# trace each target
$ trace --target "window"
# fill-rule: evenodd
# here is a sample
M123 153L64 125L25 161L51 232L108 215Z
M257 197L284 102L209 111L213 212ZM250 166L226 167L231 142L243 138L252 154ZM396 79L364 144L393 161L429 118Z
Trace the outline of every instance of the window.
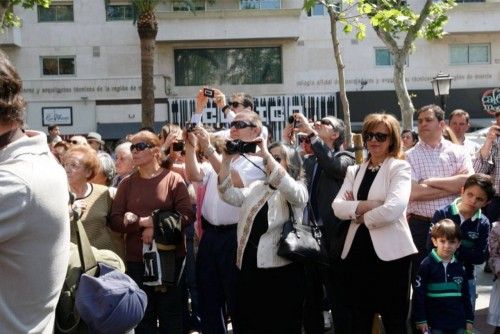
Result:
M394 65L394 56L393 56L388 48L375 48L375 62L376 66L390 66ZM407 57L405 61L405 65L409 65L409 58Z
M173 11L189 11L190 9L186 3L185 1L173 1ZM192 1L194 8L195 11L205 11L205 0L196 0Z
M320 4L315 4L314 7L309 10L307 14L309 16L322 16L327 14L327 11L324 5Z
M73 13L73 3L58 3L54 2L47 8L40 6L37 7L38 13L38 22L71 22L74 20Z
M175 65L175 84L178 86L190 86L231 84L235 85L242 84L271 84L282 83L282 60L280 47L261 47L257 48L236 48L204 49L178 49L174 51Z
M106 7L106 20L109 21L113 21L132 20L133 18L133 10L132 5L128 4L107 4Z
M450 45L450 65L476 64L490 64L490 44L456 44L454 45Z
M280 9L281 7L281 1L279 0L240 0L240 5L241 9Z
M46 57L41 57L42 69L42 76L54 76L75 75L75 56L48 56Z

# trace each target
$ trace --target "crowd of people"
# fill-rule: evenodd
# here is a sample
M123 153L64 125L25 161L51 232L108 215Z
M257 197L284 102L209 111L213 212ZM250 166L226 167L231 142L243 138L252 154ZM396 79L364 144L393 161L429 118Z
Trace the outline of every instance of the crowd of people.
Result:
M236 93L229 100L219 88L200 89L196 97L196 111L188 125L166 124L159 133L145 127L121 140L112 153L106 152L101 134L93 132L64 141L56 124L48 127L49 134L24 130L25 103L20 95L21 80L7 58L0 56L0 222L0 333L53 333L55 309L66 272L70 241L75 243L75 227L70 222L67 207L70 191L83 214L81 220L92 247L113 251L124 260L127 274L148 294L146 313L134 333L227 333L230 322L234 334L323 333L331 319L336 334L371 334L374 322L380 318L386 333L473 333L476 266L486 262L496 278L500 277L500 205L500 111L482 146L475 145L463 136L469 128L469 115L461 109L450 113L448 130L454 139L447 139L445 112L437 105L425 105L416 112L419 131L401 130L398 119L385 113L372 113L365 118L361 131L366 159L356 165L354 154L345 148L345 124L333 115L312 121L301 113L294 113L283 129L283 138L272 141L248 94ZM329 266L297 263L277 254L284 225L292 213L297 224L307 224L313 218L322 232L322 244L329 257ZM148 284L143 250L155 240L158 209L178 213L183 236L166 249L171 256L161 262L170 279L158 285ZM211 98L227 119L226 129L215 131L203 125L203 110ZM500 334L500 286L498 278L493 284L488 321Z

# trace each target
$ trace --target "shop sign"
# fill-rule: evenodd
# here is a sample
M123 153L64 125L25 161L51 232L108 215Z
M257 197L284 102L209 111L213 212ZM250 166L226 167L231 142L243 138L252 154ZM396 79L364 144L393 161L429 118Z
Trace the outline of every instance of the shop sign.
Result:
M487 112L491 114L495 114L495 112L500 111L500 88L493 88L495 89L490 89L485 91L482 96L482 103L483 109Z

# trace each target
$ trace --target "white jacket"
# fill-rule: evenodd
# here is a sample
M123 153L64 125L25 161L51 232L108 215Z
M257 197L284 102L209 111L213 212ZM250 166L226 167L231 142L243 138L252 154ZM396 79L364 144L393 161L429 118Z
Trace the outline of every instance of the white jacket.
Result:
M286 201L291 204L296 221L301 223L304 209L308 200L308 194L306 186L302 182L294 180L280 165L275 164L275 168L265 181L255 181L246 188L236 188L232 185L231 178L227 177L219 187L220 197L230 205L241 207L240 217L237 228L237 238L238 244L236 265L241 269L243 255L255 217L267 200L268 206L268 229L260 238L257 249L257 268L270 268L288 265L290 261L277 255L278 245L284 223L288 220L289 213Z
M382 205L365 213L364 218L365 224L368 229L377 255L381 260L388 261L398 259L417 252L409 228L406 216L406 209L408 205L411 189L411 168L408 162L390 157L384 161L373 182L369 191L367 200L383 201ZM355 212L359 202L357 200L352 201L344 200L345 193L351 191L356 199L359 187L369 162L366 162L359 166L350 166L347 171L346 177L342 186L332 205L335 215L341 219L345 220L357 218ZM351 222L345 242L341 257L345 259L349 251L359 224ZM355 173L359 167L359 173Z

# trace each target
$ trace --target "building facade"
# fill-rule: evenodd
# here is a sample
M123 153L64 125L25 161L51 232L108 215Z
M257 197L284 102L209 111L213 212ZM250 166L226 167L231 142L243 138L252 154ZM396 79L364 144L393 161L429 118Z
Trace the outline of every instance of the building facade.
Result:
M256 97L257 109L276 137L289 113L295 110L304 112L313 119L329 114L342 116L338 96L337 71L333 55L329 17L323 7L317 6L308 14L302 8L303 0L217 0L213 5L206 1L196 1L196 14L186 10L181 1L170 0L158 5L157 14L159 29L154 60L156 109L155 118L158 126L166 121L186 122L194 108L194 97L201 86L218 87L228 94L243 91ZM84 133L97 130L107 139L117 139L140 128L141 109L140 98L140 52L139 39L129 1L111 0L53 0L50 8L16 9L23 22L22 28L8 29L0 37L0 46L17 66L24 80L24 95L28 103L27 122L32 129L43 129L51 123L59 123L63 134ZM471 112L474 127L487 126L492 118L485 109L497 107L500 102L500 65L500 0L463 1L450 12L446 30L449 34L437 41L418 40L414 52L409 56L406 71L407 84L416 107L434 102L430 81L439 72L449 73L453 77L452 88L447 104L449 111L459 107ZM368 27L366 40L356 41L353 34L340 36L353 123L358 126L367 113L383 110L400 116L392 82L393 72L391 55L372 30ZM208 105L205 119L217 126L225 121L217 110ZM410 4L418 6L424 1L414 0Z

